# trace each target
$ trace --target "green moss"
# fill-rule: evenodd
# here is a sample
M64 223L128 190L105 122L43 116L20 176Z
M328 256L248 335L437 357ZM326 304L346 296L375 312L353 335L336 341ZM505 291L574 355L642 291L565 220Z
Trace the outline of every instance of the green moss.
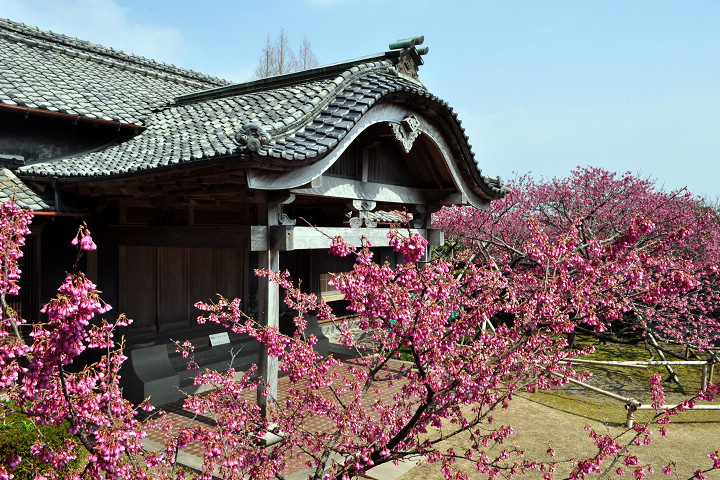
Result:
M22 457L22 463L12 472L18 480L31 479L38 473L46 473L50 467L42 462L29 451L38 436L38 432L30 420L19 414L11 414L0 420L0 458L18 455ZM67 430L67 426L54 427L48 426L41 426L40 431L47 443L54 449L64 448L65 440L72 436ZM73 460L69 466L74 467L78 466L79 460Z
M668 372L664 366L652 366L646 369L611 366L576 364L576 370L586 370L592 374L586 383L625 397L632 397L645 404L650 403L649 385L649 377L657 373L662 376L668 404L676 403L697 392L701 388L702 366L672 366L682 383L682 388L670 379ZM585 389L579 386L568 385L550 390L522 395L528 399L571 414L612 425L623 425L626 420L626 413L623 402ZM590 345L595 347L595 352L582 358L586 359L611 361L650 360L650 353L641 345L602 344L592 337L578 337L577 344L579 348ZM671 418L673 423L700 423L709 422L720 423L720 417L717 411L690 411ZM636 422L646 422L654 413L650 410L638 410L635 415ZM662 345L678 354L684 353L684 347ZM661 360L656 354L655 360Z

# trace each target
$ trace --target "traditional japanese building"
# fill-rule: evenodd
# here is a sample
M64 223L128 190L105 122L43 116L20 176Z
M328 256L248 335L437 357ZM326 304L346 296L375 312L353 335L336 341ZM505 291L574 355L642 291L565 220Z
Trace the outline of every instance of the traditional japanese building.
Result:
M387 52L291 74L236 84L6 20L0 20L0 153L2 194L37 212L25 262L23 292L16 305L31 320L60 282L75 255L69 244L80 221L86 221L100 247L83 265L91 278L97 279L106 301L135 321L124 333L134 347L135 383L146 386L130 393L131 398L151 393L163 403L163 388L182 383L187 376L173 359L166 339L205 338L207 352L215 352L206 339L215 330L197 328L195 301L212 299L216 293L242 298L246 310L275 325L282 315L278 290L253 276L253 268L288 268L305 288L341 305L342 299L327 285L328 273L349 270L352 262L327 255L330 240L339 235L357 245L363 236L372 242L381 257L395 261L387 240L389 224L411 217L408 227L436 245L442 244L442 232L429 227L430 214L445 205L470 204L481 208L504 194L499 179L482 175L460 122L449 106L426 89L417 75L426 52L421 36L392 43ZM208 364L217 356L207 353Z

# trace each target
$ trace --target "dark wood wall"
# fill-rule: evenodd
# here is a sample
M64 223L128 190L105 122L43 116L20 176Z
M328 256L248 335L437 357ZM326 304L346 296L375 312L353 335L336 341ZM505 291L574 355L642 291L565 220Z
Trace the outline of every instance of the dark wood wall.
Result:
M87 122L75 123L72 118L51 118L40 115L10 112L0 112L0 153L24 156L26 162L42 160L63 156L80 152L116 141L121 141L130 137L134 132L126 129L119 131L117 126L92 124Z
M218 293L230 299L244 296L247 282L247 252L237 249L224 249L136 246L120 246L119 251L120 309L135 321L129 330L136 334L164 333L189 328L195 325L195 320L200 313L193 305L198 301L214 301Z

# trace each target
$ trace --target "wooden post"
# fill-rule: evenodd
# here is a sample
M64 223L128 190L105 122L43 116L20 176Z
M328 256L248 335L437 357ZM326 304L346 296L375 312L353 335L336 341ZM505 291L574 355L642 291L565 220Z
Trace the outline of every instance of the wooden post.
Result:
M278 370L278 358L269 357L266 346L260 345L258 364L261 380L257 392L257 402L265 416L269 403L277 398ZM263 326L279 328L279 286L265 278L258 278L258 321ZM272 248L268 238L268 250L258 252L258 268L274 271L279 270L279 251ZM265 223L268 227L278 224L277 204L270 203L264 207L260 205Z
M702 368L701 389L702 391L706 391L708 382L708 366L706 363Z
M710 364L709 375L709 377L708 382L712 384L713 382L714 369L715 365L714 363Z
M635 413L639 406L637 403L628 401L625 407L627 411L626 424L626 428L632 428L634 424L634 417Z
M652 334L648 332L647 335L651 343L655 348L661 359L665 362L667 361L665 356L658 344L656 340ZM681 383L677 375L674 370L670 365L666 363L665 366L670 375L670 377L678 386L682 387Z

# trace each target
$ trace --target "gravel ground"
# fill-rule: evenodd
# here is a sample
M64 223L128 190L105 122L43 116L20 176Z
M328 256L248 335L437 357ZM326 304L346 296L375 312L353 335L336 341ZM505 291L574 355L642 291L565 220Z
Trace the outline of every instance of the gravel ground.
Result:
M570 459L593 455L596 450L584 427L588 425L597 431L616 435L625 430L626 412L621 402L574 385L566 385L555 392L525 393L515 396L508 410L496 411L494 425L511 425L517 433L506 443L524 451L525 457L547 462L551 460L547 452L549 444L554 448L557 460L567 460L558 467L555 479L565 478L570 469ZM688 412L674 418L667 437L655 434L651 445L637 448L635 452L643 465L652 464L656 473L648 475L647 479L688 479L699 465L707 469L711 464L706 455L720 449L720 411ZM593 374L587 383L625 397L631 397L647 403L649 399L647 378L656 371L668 379L668 372L662 367L652 370L588 367ZM438 465L421 463L399 479L406 480L440 479L444 477ZM695 391L699 388L699 367L685 367L677 370L686 392ZM669 404L685 397L685 393L667 379L664 383ZM612 345L618 350L617 360L637 359L637 346ZM449 442L445 445L463 453L470 443L466 436ZM680 476L665 476L661 469L671 460L676 462L676 470ZM321 327L331 343L331 351L338 336L332 327ZM488 478L474 470L469 462L464 469L475 480ZM543 473L527 472L517 478L532 480L543 478ZM650 412L637 412L637 422L649 417ZM720 472L710 472L707 479L720 480ZM629 467L624 467L627 473L621 477L612 474L610 478L631 478ZM362 333L354 329L357 339ZM599 478L595 475L587 478Z
M495 416L495 425L511 425L518 433L508 442L524 450L526 457L548 461L547 449L550 443L556 449L556 459L567 459L593 454L593 444L584 428L588 424L598 431L616 434L623 430L621 426L625 416L621 406L608 410L608 418L599 419L571 413L539 403L533 398L535 394L524 394L512 400L509 410L498 412ZM655 466L656 473L649 475L649 479L661 479L675 478L664 475L660 470L671 458L677 462L679 472L685 474L679 478L688 478L697 465L709 466L707 454L720 448L720 412L715 412L717 417L714 422L697 421L693 416L699 414L687 413L680 421L669 426L670 433L667 437L653 436L653 443L646 447L640 447L637 451L641 461ZM401 480L441 479L443 476L438 465L421 464L402 476ZM468 444L466 438L447 444L459 451L464 451ZM556 473L556 479L564 478L569 470L569 464L561 464ZM517 478L526 479L543 479L540 472L529 472ZM469 464L467 470L473 480L488 478L475 472ZM718 480L720 472L711 472L707 478ZM627 473L622 477L613 476L609 478L631 478ZM579 396L578 402L588 401Z

